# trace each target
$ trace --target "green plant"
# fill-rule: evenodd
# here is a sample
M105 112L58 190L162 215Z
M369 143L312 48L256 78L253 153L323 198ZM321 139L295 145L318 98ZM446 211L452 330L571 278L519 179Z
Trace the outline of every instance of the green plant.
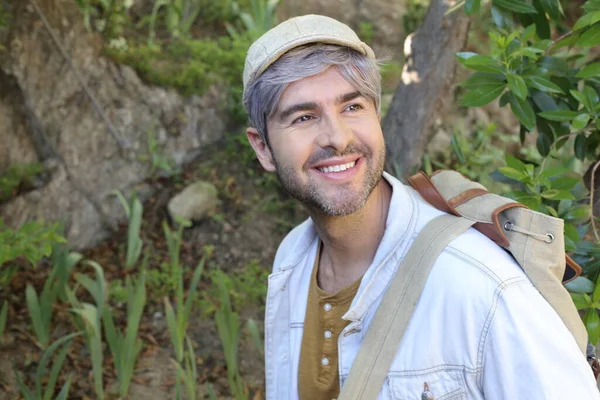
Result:
M75 0L79 8L82 13L85 27L89 30L92 28L92 17L95 17L95 27L98 31L103 32L108 39L121 36L125 25L129 22L128 11L133 4L133 0Z
M219 294L220 303L215 313L215 320L219 336L226 361L228 382L231 393L236 399L248 399L248 390L239 372L238 359L238 352L241 328L240 327L239 314L233 311L230 298L229 289L225 281L226 274L218 269L216 282Z
M415 32L422 22L425 17L429 4L429 0L408 0L406 7L406 11L403 17L404 30L406 34L410 33Z
M242 22L244 29L244 33L243 34L231 24L226 24L227 32L234 38L239 38L244 34L251 38L254 41L277 24L276 9L279 0L250 0L250 12L241 12L239 17Z
M32 163L30 164L17 164L11 165L6 173L0 177L0 202L4 201L12 196L15 190L22 186L31 186L34 179L43 172L43 166L39 163ZM0 9L0 11L0 24L2 16Z
M154 130L150 128L147 132L147 139L148 155L140 155L140 161L149 161L151 166L150 176L154 176L158 174L166 174L168 177L174 173L173 162L169 157L165 155L154 134Z
M0 310L0 337L1 339L5 331L7 321L8 305L8 301L4 301L2 308Z
M500 132L493 123L485 127L481 127L470 134L466 134L460 130L455 130L451 137L451 151L438 159L430 159L426 154L423 161L423 169L430 175L434 169L455 169L467 177L480 183L493 192L502 192L510 189L507 185L492 178L491 174L500 167L504 166L505 148L518 144L518 139L512 135Z
M57 380L61 369L65 361L70 346L71 340L82 333L78 332L64 336L52 343L44 353L37 367L35 377L35 387L33 391L25 385L17 373L17 382L20 393L27 400L51 400L53 397ZM66 400L67 398L72 377L69 377L63 386L56 400ZM53 354L60 346L64 346L55 359L49 376L47 382L44 376L49 362ZM46 381L45 390L41 387Z
M66 246L55 243L53 244L52 265L52 269L45 282L42 291L39 296L31 284L28 284L26 288L26 301L33 328L40 346L45 349L48 345L50 340L50 333L54 304L59 296L66 300L66 285L72 269L82 258L81 254L70 252Z
M370 22L366 21L363 21L359 22L358 32L358 36L366 43L370 45L372 44L374 37L375 33L373 24Z
M187 37L190 33L191 28L202 9L202 5L200 0L156 0L154 5L149 24L150 26L148 44L152 45L155 38L156 23L161 9L165 9L165 24L167 29L173 38Z
M136 194L133 194L128 202L122 194L118 191L112 192L118 197L124 209L129 222L127 236L127 248L125 268L129 270L133 268L138 261L142 251L143 245L143 241L140 236L140 232L143 213L143 207Z
M108 298L107 284L104 277L104 273L102 267L94 261L84 261L85 264L93 268L95 275L95 280L84 274L76 274L76 281L87 290L96 304L82 303L74 296L73 292L68 291L68 296L72 305L72 312L81 318L86 332L86 340L92 363L92 372L96 397L100 400L104 400L103 361L102 338L102 318L104 311L106 299Z
M197 287L203 271L205 263L205 258L203 258L195 269L188 291L187 296L184 295L184 288L183 273L180 267L176 269L177 273L177 286L175 300L175 307L173 307L170 301L166 296L164 299L165 311L169 333L175 352L175 362L183 369L185 351L186 333L193 305L196 299ZM181 396L180 380L184 378L186 374L182 371L178 371L178 375L176 383L176 398L179 400ZM187 361L195 367L195 355L192 361ZM196 373L188 370L189 373Z
M145 270L148 260L148 251L146 253L140 274L134 287L130 279L127 279L127 288L129 295L127 301L127 326L124 334L116 330L114 325L112 311L107 306L104 310L102 315L107 342L111 352L116 370L119 384L119 391L121 398L125 398L128 393L130 383L132 379L135 368L136 362L142 347L142 342L138 336L138 331L140 322L146 301L145 274Z
M584 14L571 28L562 21L561 3L556 0L535 1L531 4L522 0L502 0L483 5L480 0L465 0L464 6L467 13L472 14L483 10L492 12L494 27L490 33L492 54L460 53L456 55L462 64L475 72L462 86L466 90L461 103L468 107L482 106L499 98L500 106L508 105L521 124L520 137L522 144L529 132L537 133L536 146L541 156L540 165L507 157L507 166L499 170L518 187L509 194L533 208L565 219L565 246L583 266L586 277L581 277L567 286L571 290L592 293L600 271L600 237L592 211L597 183L594 175L600 164L597 158L600 145L600 65L593 57L589 49L600 44L600 0L589 0L583 5ZM600 334L594 295L589 301L578 299L579 305L590 306L584 317L590 338L596 342ZM582 174L575 173L572 167L573 163L581 163L590 160L588 191L583 184ZM552 40L552 32L559 29L565 33ZM562 151L566 153L566 157L556 156Z
M0 219L0 266L19 257L23 257L28 260L31 264L35 265L44 257L51 256L53 243L66 243L66 239L59 234L60 224L56 223L49 225L35 221L27 222L21 226L21 228L15 230L5 226L2 219Z

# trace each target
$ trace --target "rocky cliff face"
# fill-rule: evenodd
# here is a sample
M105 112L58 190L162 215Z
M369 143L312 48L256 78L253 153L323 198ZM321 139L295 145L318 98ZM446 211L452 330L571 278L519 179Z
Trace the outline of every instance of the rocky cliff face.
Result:
M103 55L101 40L85 30L79 11L74 0L38 0L39 6L66 52L67 58L63 55L33 6L27 1L11 3L9 27L0 29L0 176L11 164L41 162L47 170L44 181L35 189L0 205L0 217L10 226L16 227L29 220L64 221L69 242L76 248L91 246L104 236L124 215L111 191L150 190L143 183L152 171L148 146L149 136L157 141L162 156L171 158L178 165L200 153L204 146L221 138L225 129L225 114L220 108L223 97L216 87L201 97L184 98L171 90L146 86L130 68L116 65ZM71 62L94 96L106 119L102 118L71 66Z

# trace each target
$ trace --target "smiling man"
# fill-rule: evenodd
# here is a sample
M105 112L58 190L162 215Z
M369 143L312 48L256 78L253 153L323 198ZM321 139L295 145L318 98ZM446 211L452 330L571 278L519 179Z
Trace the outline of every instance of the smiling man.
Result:
M267 400L332 400L338 396L389 283L417 234L430 220L442 214L392 176L384 172L385 144L380 125L380 71L374 53L348 26L325 16L308 15L287 20L262 36L249 48L244 73L244 104L249 116L248 137L264 169L276 173L285 189L305 206L311 217L288 234L278 249L269 283L265 320L265 343ZM592 373L573 336L508 254L473 228L452 241L434 265L380 393L380 399L600 399Z

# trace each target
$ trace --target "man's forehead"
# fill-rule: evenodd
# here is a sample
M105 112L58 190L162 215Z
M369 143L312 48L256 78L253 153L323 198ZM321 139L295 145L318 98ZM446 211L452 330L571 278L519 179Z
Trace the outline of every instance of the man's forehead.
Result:
M330 68L320 74L305 78L290 84L284 91L279 101L278 110L293 103L313 102L320 103L333 103L339 101L341 97L350 93L358 92L358 89L344 78L336 68Z

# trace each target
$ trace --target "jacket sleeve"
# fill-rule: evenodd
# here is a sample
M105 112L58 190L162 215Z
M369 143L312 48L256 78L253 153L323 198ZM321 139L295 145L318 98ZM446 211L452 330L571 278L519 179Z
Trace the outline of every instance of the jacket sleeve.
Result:
M483 353L482 389L486 400L523 399L533 400L600 399L600 395L590 367L577 345L575 340L556 313L529 281L520 281L500 287L490 313L489 326L482 337Z

